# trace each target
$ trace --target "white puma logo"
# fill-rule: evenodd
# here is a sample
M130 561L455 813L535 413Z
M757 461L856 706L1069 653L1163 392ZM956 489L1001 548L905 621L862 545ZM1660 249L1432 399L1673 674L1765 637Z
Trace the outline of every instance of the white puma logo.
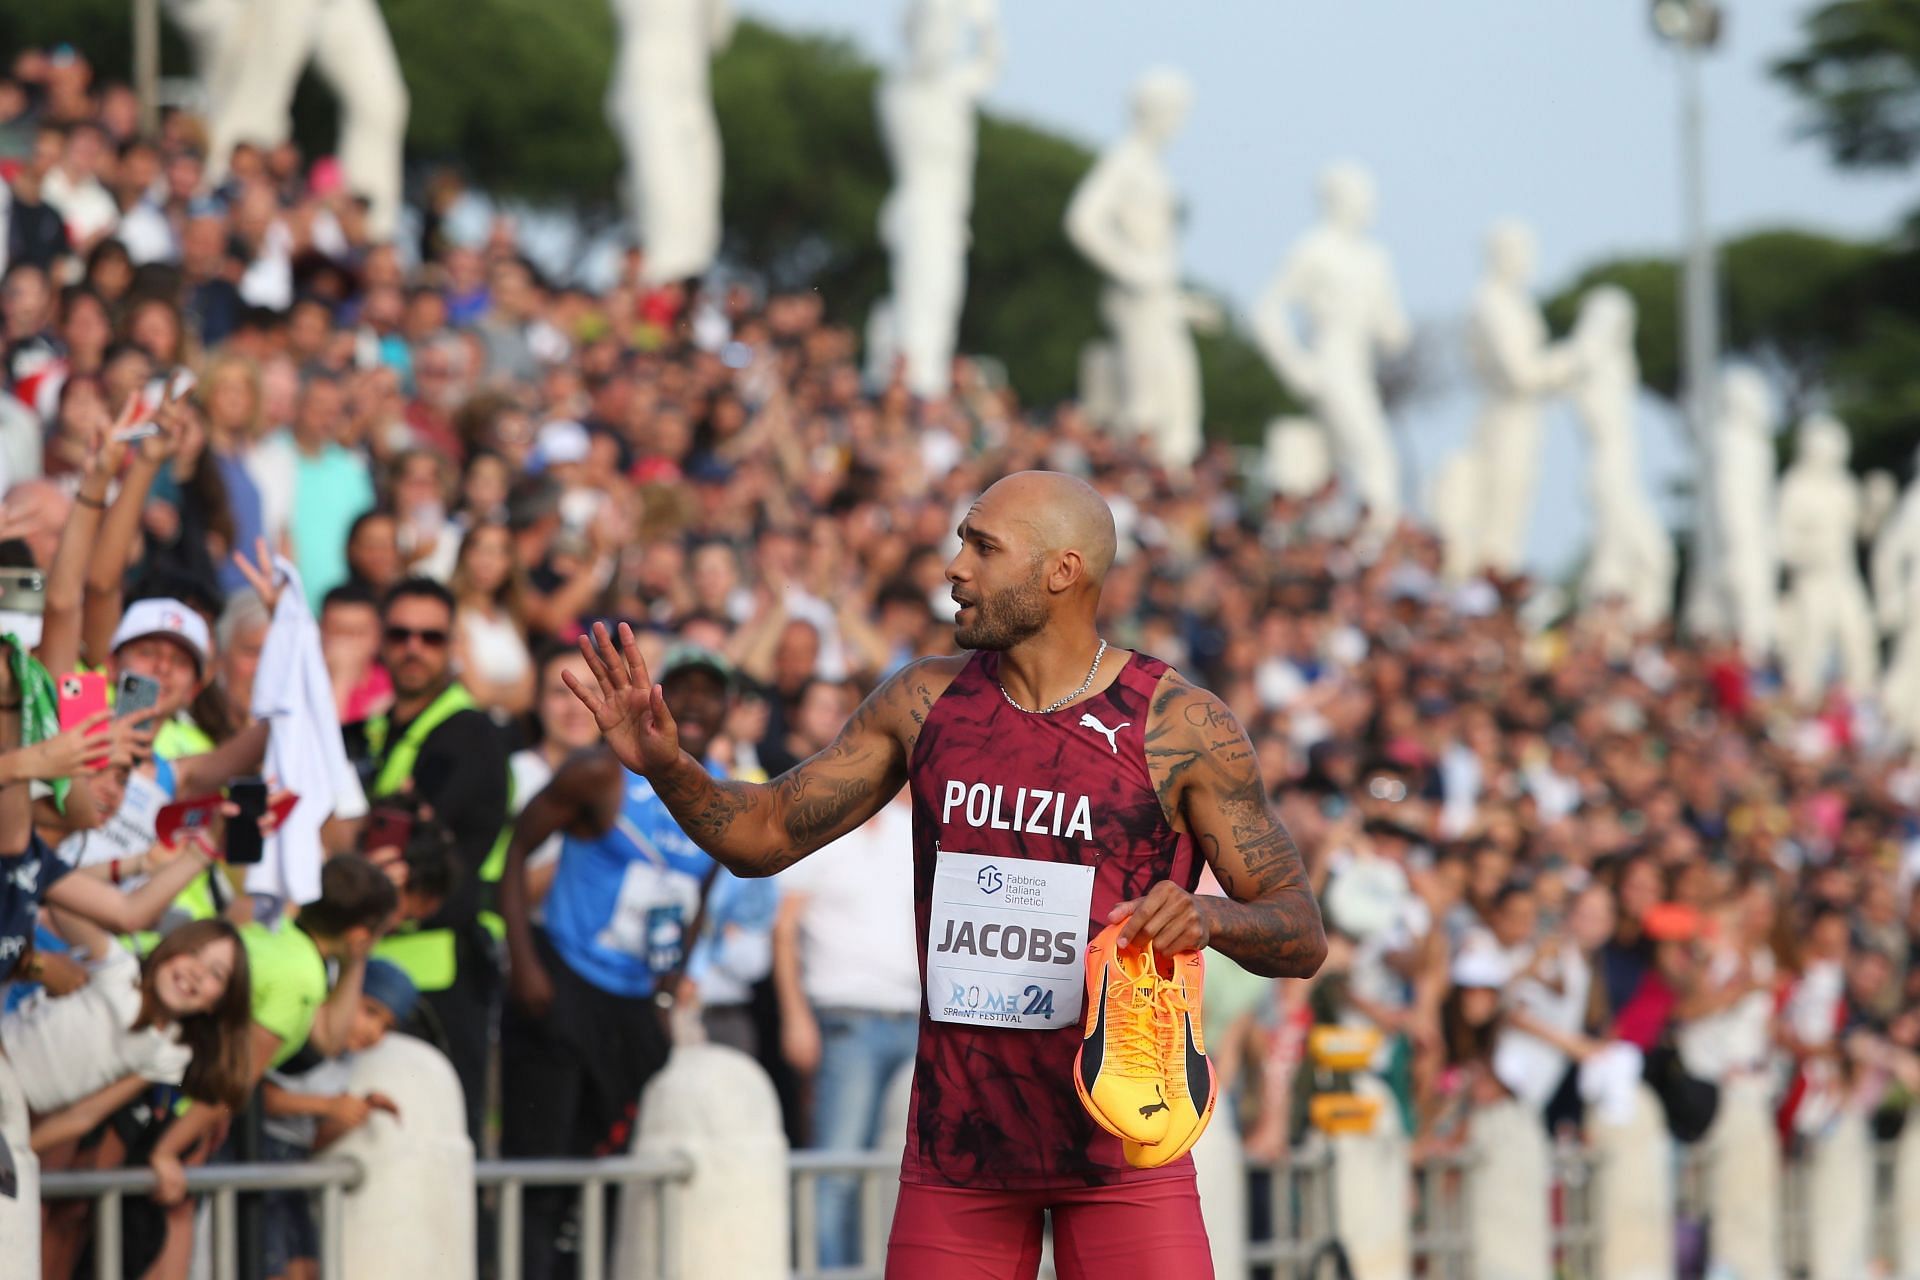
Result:
M1124 722L1110 729L1091 713L1084 713L1080 719L1079 726L1093 729L1107 738L1113 753L1117 755L1117 735L1119 731L1130 726L1131 722Z

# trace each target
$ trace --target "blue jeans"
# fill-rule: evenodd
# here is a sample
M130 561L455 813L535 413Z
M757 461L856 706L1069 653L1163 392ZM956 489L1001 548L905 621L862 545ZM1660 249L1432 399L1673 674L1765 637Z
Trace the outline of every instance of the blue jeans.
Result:
M880 1115L887 1088L902 1066L913 1061L917 1044L918 1012L897 1014L843 1009L817 1009L823 1052L813 1091L812 1139L815 1149L850 1152L871 1150L877 1143ZM859 1180L848 1176L821 1177L818 1188L820 1262L823 1267L849 1267L859 1262Z

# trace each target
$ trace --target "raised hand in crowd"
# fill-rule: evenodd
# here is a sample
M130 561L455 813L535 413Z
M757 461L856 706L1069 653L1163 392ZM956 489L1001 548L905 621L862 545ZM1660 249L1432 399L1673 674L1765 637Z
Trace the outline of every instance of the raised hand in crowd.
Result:
M238 550L232 553L232 562L259 598L269 616L274 613L286 582L274 563L274 558L264 537L256 538L252 560Z
M73 728L0 756L0 777L10 781L20 779L47 781L93 774L108 766L113 746L109 711L100 711Z

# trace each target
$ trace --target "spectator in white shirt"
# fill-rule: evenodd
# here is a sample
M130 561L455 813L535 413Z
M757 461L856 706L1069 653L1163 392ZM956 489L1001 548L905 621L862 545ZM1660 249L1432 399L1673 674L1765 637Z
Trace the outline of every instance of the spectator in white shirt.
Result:
M1532 1107L1545 1108L1562 1084L1570 1063L1588 1058L1599 1046L1585 1034L1594 1008L1594 956L1614 932L1615 910L1611 893L1602 886L1594 884L1575 897L1563 932L1539 948L1530 963L1506 989L1507 1013L1497 1040L1492 1066L1497 1077L1514 1096ZM1514 915L1525 914L1518 897L1508 899Z
M813 1074L812 1143L817 1149L863 1151L874 1147L889 1085L915 1055L921 994L914 934L910 801L904 791L865 824L783 873L777 880L783 892L774 929L774 983L780 1006L783 1056L801 1074ZM838 1266L855 1262L857 1186L849 1179L822 1179L820 1189L821 1265Z
M84 122L67 127L61 159L44 178L42 199L60 213L74 251L84 256L112 233L119 220L119 207L101 180L108 156L106 137L97 125Z

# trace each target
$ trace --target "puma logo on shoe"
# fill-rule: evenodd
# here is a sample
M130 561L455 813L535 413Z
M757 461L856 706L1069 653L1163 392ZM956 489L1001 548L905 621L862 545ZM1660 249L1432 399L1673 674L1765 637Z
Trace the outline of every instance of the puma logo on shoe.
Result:
M1090 728L1106 737L1113 751L1117 756L1117 732L1130 726L1131 722L1124 722L1110 729L1091 713L1084 713L1079 722L1079 726Z
M1161 1101L1137 1108L1143 1120L1156 1112L1170 1110L1164 1100L1164 1095L1160 1086L1156 1083L1155 1088L1156 1096Z

